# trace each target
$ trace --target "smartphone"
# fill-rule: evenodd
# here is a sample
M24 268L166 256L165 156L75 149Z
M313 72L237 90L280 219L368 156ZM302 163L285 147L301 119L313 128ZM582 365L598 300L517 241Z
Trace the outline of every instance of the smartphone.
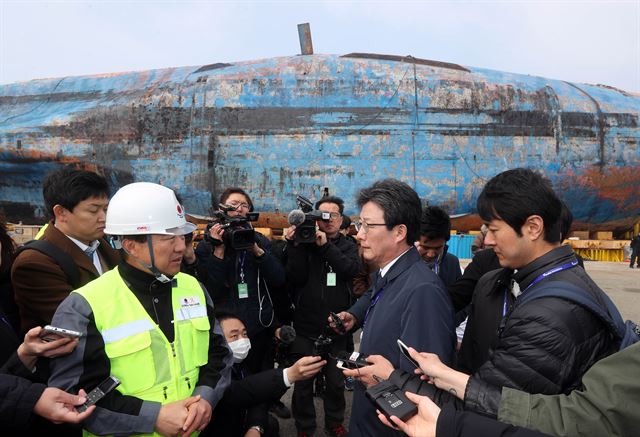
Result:
M40 337L43 340L47 342L53 341L57 339L57 337L63 337L78 338L82 336L82 333L75 331L67 329L56 327L50 325L46 325L41 332Z
M336 329L342 334L346 333L346 329L342 320L335 312L330 312L330 316L334 324Z
M417 361L412 358L409 353L408 348L400 339L397 339L397 344L401 352L416 368L420 367Z
M101 399L107 394L116 388L121 383L118 379L112 376L110 376L102 382L96 387L87 394L87 399L84 404L77 407L76 406L76 410L81 413L97 402Z
M335 357L337 361L336 366L341 369L346 370L354 369L367 366L371 364L366 359L368 356L355 351L350 353L348 352L339 352Z

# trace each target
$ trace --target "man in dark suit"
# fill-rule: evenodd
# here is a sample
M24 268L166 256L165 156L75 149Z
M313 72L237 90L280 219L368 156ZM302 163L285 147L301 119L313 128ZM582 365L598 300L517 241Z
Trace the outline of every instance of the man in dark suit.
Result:
M274 437L279 435L278 422L269 413L269 405L278 398L292 385L298 381L306 380L317 374L326 363L320 356L308 356L300 358L291 367L265 370L254 374L243 363L253 345L248 337L246 326L233 312L218 310L216 315L234 358L234 365L232 369L232 380L219 403L208 426L201 435L202 437L215 436L242 437Z
M65 168L47 176L43 185L43 194L47 213L52 219L47 225L40 239L48 242L72 260L77 267L79 284L74 286L61 266L55 259L38 250L24 250L17 256L12 267L11 278L14 290L16 302L19 308L21 331L25 332L36 326L49 324L57 307L69 294L72 290L93 280L117 264L119 257L104 238L104 232L106 212L109 201L109 188L105 178L93 172Z
M364 260L376 267L378 273L371 292L367 292L347 311L338 314L349 331L358 323L363 329L360 352L367 355L383 355L395 366L412 372L415 367L407 359L402 357L396 342L399 339L409 346L420 344L431 351L440 351L448 362L452 361L455 342L453 307L450 298L441 281L423 260L414 245L420 234L421 202L415 191L406 184L397 180L387 179L359 192L357 203L361 209L360 218L356 225ZM353 404L350 426L350 434L356 436L383 436L400 434L371 419L375 414L375 406L365 398L364 385L357 384L354 391ZM358 370L344 371L344 375L353 377L366 384L376 383L372 375L365 372L368 366ZM376 374L376 377L386 379L390 375Z

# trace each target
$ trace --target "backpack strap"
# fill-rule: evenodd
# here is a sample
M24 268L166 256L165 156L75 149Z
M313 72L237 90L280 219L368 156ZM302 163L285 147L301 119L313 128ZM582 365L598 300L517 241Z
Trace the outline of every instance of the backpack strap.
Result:
M45 240L31 240L16 250L15 256L24 251L29 249L38 251L53 259L62 269L73 289L76 289L80 287L80 274L77 266L72 257L64 252L54 245Z
M589 293L570 283L557 281L544 282L521 295L516 301L516 306L523 305L532 300L547 297L553 297L565 299L575 303L587 309L601 320L618 339L624 338L626 329L624 320L612 300L604 293L600 295L605 307L603 308L602 304L596 301L596 298Z

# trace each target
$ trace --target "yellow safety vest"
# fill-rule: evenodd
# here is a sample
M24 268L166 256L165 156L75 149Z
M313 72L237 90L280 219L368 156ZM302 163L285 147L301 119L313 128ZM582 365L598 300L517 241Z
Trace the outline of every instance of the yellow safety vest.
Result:
M128 288L119 273L118 268L115 268L74 292L83 296L91 306L97 329L101 333L105 346L105 352L110 361L111 374L122 381L117 390L123 394L164 404L187 398L191 395L198 380L199 368L207 363L208 355L210 323L208 318L204 293L198 281L190 275L178 273L175 277L177 284L172 290L172 299L175 335L174 342L170 343L159 327L152 319L136 297ZM85 429L85 435L90 435Z
M48 226L48 223L45 224L45 225L41 227L34 238L36 240L37 240L41 239L45 232Z

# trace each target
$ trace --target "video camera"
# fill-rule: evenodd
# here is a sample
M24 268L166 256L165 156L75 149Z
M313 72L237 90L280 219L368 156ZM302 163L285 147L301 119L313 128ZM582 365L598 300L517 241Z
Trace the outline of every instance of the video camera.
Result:
M211 213L216 219L212 222L207 224L206 230L204 236L205 240L214 246L223 244L236 250L246 250L252 248L255 242L255 231L249 222L257 221L259 217L259 213L252 212L248 213L246 217L231 217L227 213L236 209L234 207L224 204L219 204L219 210ZM217 223L221 224L225 230L222 241L212 238L209 231Z
M335 334L328 324L323 333L318 337L314 339L313 350L312 355L316 356L320 356L324 359L328 359L333 343L332 337L336 335ZM343 322L335 312L331 312L330 315L332 322L336 327L337 330L342 334L347 333Z
M326 222L330 221L330 213L321 211L313 210L313 203L308 199L297 194L296 199L299 209L295 209L290 212L288 216L288 223L296 226L294 241L300 243L314 243L316 239L316 221L321 220Z

